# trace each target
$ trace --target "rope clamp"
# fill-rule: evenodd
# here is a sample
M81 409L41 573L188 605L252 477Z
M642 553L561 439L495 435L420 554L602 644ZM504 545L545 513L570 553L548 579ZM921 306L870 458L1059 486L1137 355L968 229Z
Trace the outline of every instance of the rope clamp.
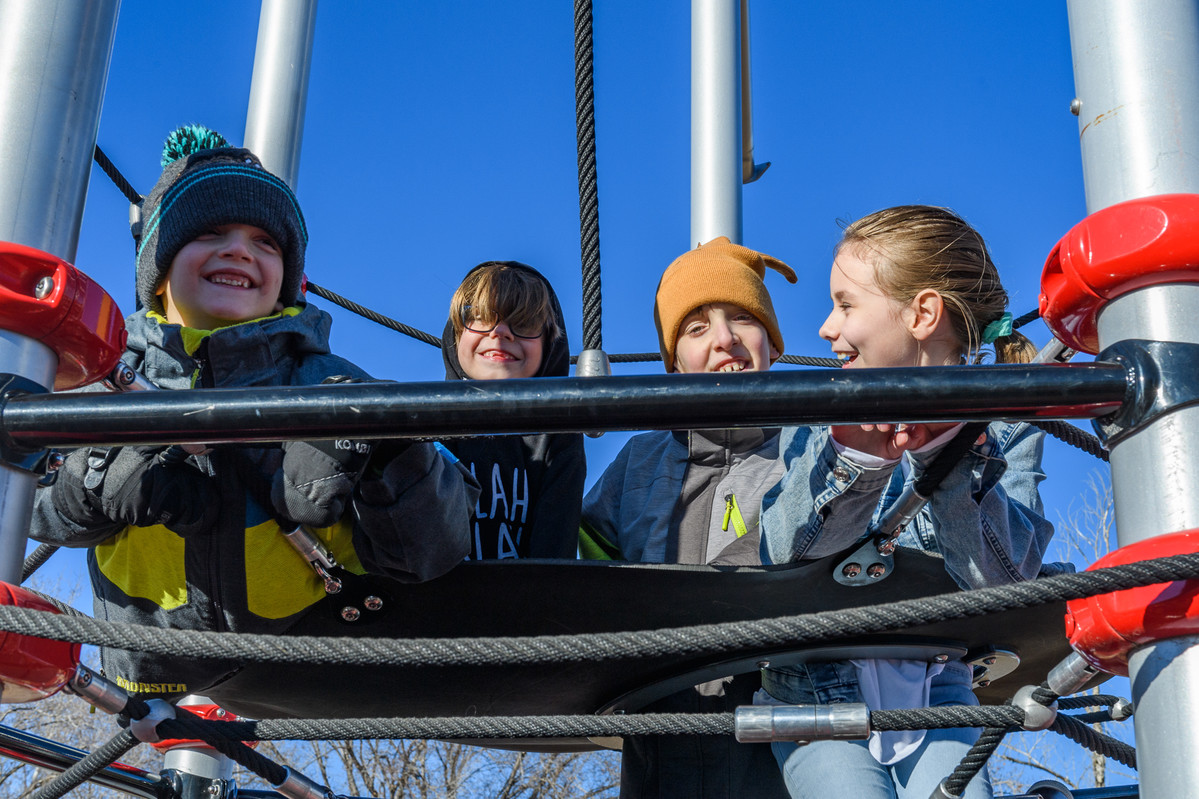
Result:
M278 793L290 799L335 799L335 795L329 788L314 781L304 775L285 766L286 777L282 783L272 786Z
M1098 360L1116 363L1126 368L1128 387L1121 410L1093 421L1096 432L1109 450L1122 440L1175 411L1199 404L1199 392L1195 386L1194 376L1199 368L1199 344L1164 341L1126 340L1107 348L1098 356Z
M326 593L332 595L340 593L343 588L342 581L330 573L338 565L336 559L317 537L301 525L297 525L291 532L283 532L284 537L289 543L309 565L323 582Z
M144 718L131 720L130 730L140 742L152 744L162 740L157 728L161 721L176 718L175 707L162 699L150 699L145 702L151 708Z
M768 705L742 706L735 709L734 728L736 740L742 743L761 743L777 741L791 741L802 745L815 740L863 740L870 736L870 715L868 706L863 703L839 703L832 705Z
M1024 711L1024 721L1021 727L1027 731L1039 731L1047 729L1052 726L1056 718L1058 710L1057 700L1047 706L1036 701L1034 697L1037 687L1032 685L1025 685L1017 691L1012 700L1012 705Z

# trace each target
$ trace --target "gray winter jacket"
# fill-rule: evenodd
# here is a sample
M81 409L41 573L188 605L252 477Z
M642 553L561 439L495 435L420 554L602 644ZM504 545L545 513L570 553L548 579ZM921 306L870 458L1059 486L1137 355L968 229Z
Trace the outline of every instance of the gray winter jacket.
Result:
M168 464L157 458L158 447L73 452L54 486L37 492L31 530L33 538L64 546L88 546L97 619L183 629L272 633L303 629L299 622L325 595L323 582L282 536L270 490L284 456L279 446L216 446L207 454ZM427 443L393 449L394 457L371 463L338 522L314 531L349 573L378 573L408 580L430 579L455 566L468 551L468 519L479 491L472 477ZM128 319L129 343L123 359L161 388L311 385L336 375L370 379L359 367L328 352L329 316L311 305L288 309L280 315L206 332L184 329L143 311ZM104 673L132 692L159 697L201 692L236 668L236 664L213 661L183 661L116 650L103 651ZM313 459L326 456L312 449Z

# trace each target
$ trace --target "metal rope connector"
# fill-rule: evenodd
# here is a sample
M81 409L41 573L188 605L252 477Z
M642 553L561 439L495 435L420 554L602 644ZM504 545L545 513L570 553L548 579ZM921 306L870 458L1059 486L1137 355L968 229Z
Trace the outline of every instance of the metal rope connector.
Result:
M607 354L602 349L587 349L580 352L576 360L575 377L611 377L611 365ZM588 437L597 438L603 435L602 431L585 432Z
M1099 673L1099 669L1091 664L1077 652L1072 652L1050 671L1046 681L1047 686L1051 691L1059 696L1069 696L1078 692L1093 678Z
M66 686L66 690L80 697L102 711L114 715L125 711L131 697L125 690L84 665L79 663Z
M334 799L335 795L328 787L320 784L300 773L285 767L286 777L284 782L271 786L280 794L291 799Z
M315 535L301 525L297 525L294 529L289 532L283 531L283 535L289 543L305 560L317 575L322 579L326 593L331 595L341 593L343 586L341 580L331 574L330 570L339 566L334 556L320 541Z
M778 741L790 741L803 744L816 740L861 740L870 736L870 718L868 706L863 703L841 703L834 705L778 705L738 707L735 712L734 729L736 740L743 743L760 743Z
M1027 731L1039 731L1047 729L1054 724L1058 711L1058 703L1055 701L1048 705L1039 702L1035 697L1038 687L1031 685L1025 685L1017 691L1012 700L1012 705L1024 712L1024 721L1021 727Z

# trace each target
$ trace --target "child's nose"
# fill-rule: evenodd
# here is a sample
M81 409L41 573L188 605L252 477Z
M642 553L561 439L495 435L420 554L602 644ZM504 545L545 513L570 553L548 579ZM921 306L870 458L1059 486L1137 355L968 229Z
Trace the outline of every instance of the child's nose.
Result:
M249 259L250 247L250 243L247 237L238 232L232 232L225 236L222 242L221 254L230 257L237 257L245 259Z
M514 338L509 327L505 321L499 320L489 333L496 338L506 338L510 339Z
M833 322L833 312L830 313L819 329L819 334L821 338L831 342L837 338L837 333L836 328Z
M726 320L717 320L712 325L713 342L718 348L727 349L731 347L736 343L737 337L731 326Z

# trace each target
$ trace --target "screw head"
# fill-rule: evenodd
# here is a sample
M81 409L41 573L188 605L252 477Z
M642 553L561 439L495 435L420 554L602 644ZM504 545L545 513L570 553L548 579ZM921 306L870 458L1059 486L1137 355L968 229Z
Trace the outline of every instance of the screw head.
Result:
M757 668L762 669L767 669L770 665L770 660L761 660L756 663Z
M987 679L978 681L977 687L981 688L989 686L991 680Z
M989 666L993 666L997 661L997 657L987 657L982 661L983 665Z
M363 602L365 608L370 611L379 611L383 606L383 599L377 596L371 595L365 598Z
M871 579L877 579L885 576L887 571L885 566L879 563L875 563L868 567L867 574Z
M51 451L47 456L45 467L46 473L52 473L58 471L62 467L65 462L65 458L61 452L55 451Z
M1082 104L1081 100L1078 98L1074 98L1071 102L1070 107L1070 111L1073 115L1078 116L1080 115Z
M37 299L44 299L50 295L54 289L55 285L53 278L49 276L42 276L35 285L34 294Z
M842 572L843 576L850 578L857 577L861 571L861 566L857 563L848 563L843 567Z
M342 608L340 615L342 619L348 622L353 622L358 620L361 616L361 612L357 607L347 606Z
M949 655L942 653L938 653L940 654L935 655L933 659L935 663L946 663L949 659Z

